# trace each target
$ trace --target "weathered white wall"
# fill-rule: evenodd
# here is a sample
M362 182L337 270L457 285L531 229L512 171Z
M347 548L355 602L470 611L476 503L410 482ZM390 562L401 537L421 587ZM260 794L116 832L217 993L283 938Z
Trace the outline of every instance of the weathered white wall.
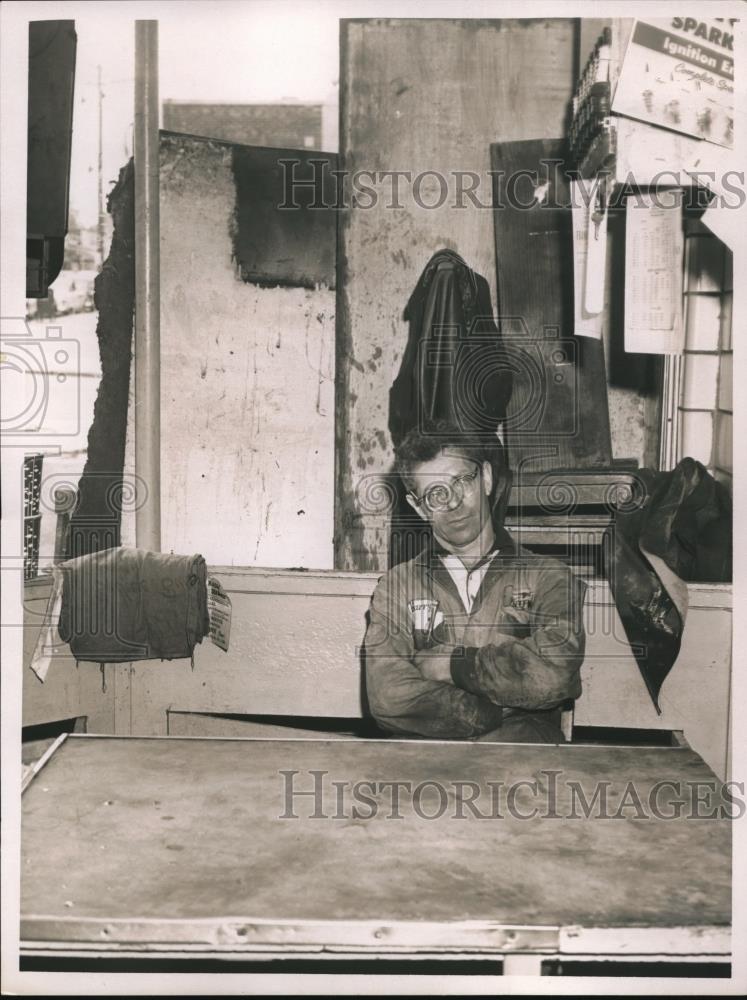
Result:
M229 145L172 138L161 143L161 389L162 549L184 553L201 552L210 563L247 566L331 568L332 562L333 507L334 331L335 294L327 289L263 288L241 282L233 269L231 231L236 197Z

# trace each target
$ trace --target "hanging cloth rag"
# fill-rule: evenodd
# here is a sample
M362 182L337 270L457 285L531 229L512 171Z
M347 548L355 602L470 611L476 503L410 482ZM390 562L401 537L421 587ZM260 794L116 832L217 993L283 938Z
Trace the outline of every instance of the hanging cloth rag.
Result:
M605 572L629 642L654 705L660 714L659 698L660 690L679 653L687 610L687 581L725 582L731 580L732 560L732 504L728 490L711 476L702 464L691 458L684 458L670 473L644 469L636 472L636 494L626 508L618 510L604 538Z
M498 426L506 417L506 409L511 396L513 376L507 360L501 336L494 320L489 285L485 278L472 270L458 254L450 250L438 250L426 265L405 309L404 317L409 323L409 335L399 372L389 392L389 430L396 448L409 430L426 422L446 420L467 432L479 433L483 437L493 437Z
M202 555L185 556L157 553L131 548L111 548L62 563L57 567L62 576L62 599L58 627L61 640L68 642L75 659L102 663L155 659L191 658L195 647L209 631L207 596L207 568Z

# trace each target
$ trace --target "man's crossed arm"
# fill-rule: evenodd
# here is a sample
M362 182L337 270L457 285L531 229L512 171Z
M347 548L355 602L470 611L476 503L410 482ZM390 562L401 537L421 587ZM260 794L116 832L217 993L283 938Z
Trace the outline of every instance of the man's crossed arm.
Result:
M440 738L473 738L501 725L503 707L530 709L551 708L581 693L579 673L585 648L582 612L585 584L567 569L556 581L538 592L532 634L524 640L506 634L506 640L477 647L464 647L443 644L416 652L411 634L394 629L386 613L386 600L379 590L374 598L366 641L366 673L369 702L373 715L386 729Z

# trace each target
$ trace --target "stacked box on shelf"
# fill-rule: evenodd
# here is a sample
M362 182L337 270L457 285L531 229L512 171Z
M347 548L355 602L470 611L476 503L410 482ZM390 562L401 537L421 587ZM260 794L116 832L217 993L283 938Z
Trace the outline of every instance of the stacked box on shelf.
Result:
M575 163L580 164L590 159L592 151L605 150L607 155L614 140L610 126L610 94L609 71L611 32L606 26L587 62L573 96L573 113L569 139L571 154ZM598 157L594 155L595 162Z

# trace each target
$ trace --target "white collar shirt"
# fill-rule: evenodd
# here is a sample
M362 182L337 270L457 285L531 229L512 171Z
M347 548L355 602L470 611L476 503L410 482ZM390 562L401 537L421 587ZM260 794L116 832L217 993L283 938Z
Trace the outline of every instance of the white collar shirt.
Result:
M441 554L440 559L452 578L467 613L471 613L473 603L489 567L498 550L496 548L470 569L465 566L458 556L451 554Z

